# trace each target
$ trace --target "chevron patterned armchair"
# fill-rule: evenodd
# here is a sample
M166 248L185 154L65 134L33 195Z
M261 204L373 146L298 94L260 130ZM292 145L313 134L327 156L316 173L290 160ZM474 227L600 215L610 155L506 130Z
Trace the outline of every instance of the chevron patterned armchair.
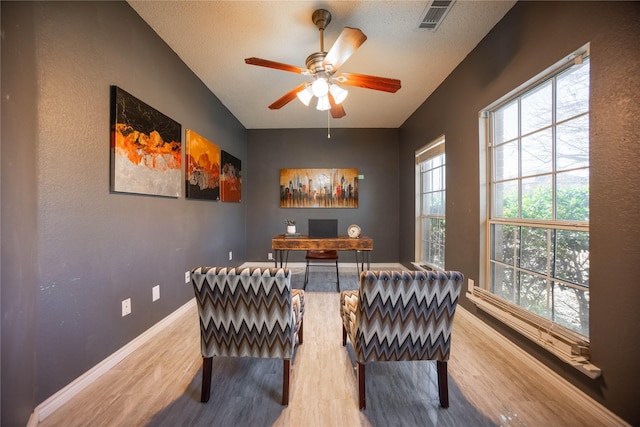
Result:
M343 322L343 347L348 337L354 348L357 366L359 409L366 409L365 369L366 363L376 361L402 361L435 360L437 364L438 383L440 404L445 408L449 407L448 396L447 363L449 358L453 318L464 279L463 274L454 271L442 272L399 271L363 271L360 276L359 290L342 291L340 295L340 312Z
M279 268L248 268L198 267L190 271L199 313L203 364L201 402L208 402L210 395L213 356L274 358L283 359L283 374L282 405L288 405L289 391L290 362L293 357L296 343L302 344L303 336L304 290L291 289L291 275L289 269Z

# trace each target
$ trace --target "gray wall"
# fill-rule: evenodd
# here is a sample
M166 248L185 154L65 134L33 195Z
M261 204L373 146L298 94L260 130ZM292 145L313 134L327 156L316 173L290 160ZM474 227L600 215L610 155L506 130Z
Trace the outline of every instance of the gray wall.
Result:
M0 294L1 350L0 357L2 425L25 425L28 415L35 405L36 376L35 363L36 339L36 301L38 277L37 249L37 170L35 166L37 159L37 128L35 120L38 111L36 78L35 37L33 31L17 32L20 27L32 28L34 18L28 13L7 7L1 2L2 41L1 52L1 95L0 184ZM17 66L7 67L9 63L21 64Z
M297 231L307 234L307 218L338 218L339 234L345 234L348 226L356 222L361 228L363 234L373 238L374 250L370 257L370 262L398 262L398 222L399 214L398 133L398 129L331 129L331 138L327 139L327 129L290 129L286 130L248 130L248 158L249 168L244 176L251 184L247 190L247 259L253 261L267 261L267 253L271 251L271 238L286 231L284 218L296 219ZM364 179L359 180L359 207L355 209L345 208L279 208L279 174L281 168L357 168ZM291 252L289 261L304 261L304 252ZM355 262L355 256L351 253L341 253L341 262Z
M2 2L2 149L1 190L2 426L24 425L33 408L193 297L191 286L184 283L184 272L199 264L227 263L229 250L234 252L234 264L245 261L245 203L227 203L113 193L109 192L110 85L117 85L182 124L182 130L193 129L246 163L246 130L125 2ZM121 299L132 298L132 315L121 317ZM151 288L160 284L161 299L152 304Z
M401 261L410 261L413 257L413 151L441 134L446 134L447 154L447 268L461 270L467 277L478 281L480 268L480 231L478 111L588 42L591 42L591 75L590 274L591 305L590 310L590 330L592 361L604 372L601 379L591 380L480 313L480 317L509 336L527 350L633 425L640 425L637 390L640 368L637 362L640 351L640 321L638 276L640 272L640 167L640 109L638 99L640 91L640 51L637 44L640 37L640 4L636 2L519 2L422 106L401 126L400 168L401 208L400 213ZM474 312L475 306L463 297L462 305Z

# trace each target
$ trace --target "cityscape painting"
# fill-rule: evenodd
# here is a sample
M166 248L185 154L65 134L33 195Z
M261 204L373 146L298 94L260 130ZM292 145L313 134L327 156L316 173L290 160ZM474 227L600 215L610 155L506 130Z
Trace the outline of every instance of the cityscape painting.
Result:
M335 168L319 169L315 168L308 169L280 169L280 208L358 208L358 168L339 169Z

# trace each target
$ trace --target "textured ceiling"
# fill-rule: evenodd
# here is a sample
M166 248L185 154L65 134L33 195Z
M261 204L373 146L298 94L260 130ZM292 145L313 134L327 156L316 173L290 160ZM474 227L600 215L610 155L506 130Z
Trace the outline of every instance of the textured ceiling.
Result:
M331 11L332 19L324 34L325 51L329 50L344 27L360 28L368 38L339 71L401 79L402 87L397 93L390 93L348 86L349 95L343 104L347 116L330 120L332 128L397 128L410 116L505 14L513 5L515 1L467 1L457 0L436 32L417 28L428 5L427 1L128 1L137 12L238 119L247 129L286 128L322 128L328 125L328 113L315 110L312 103L308 108L296 99L278 110L268 110L268 106L290 90L312 78L293 73L245 64L244 58L257 57L304 68L307 55L320 50L320 33L310 19L314 10L322 8Z

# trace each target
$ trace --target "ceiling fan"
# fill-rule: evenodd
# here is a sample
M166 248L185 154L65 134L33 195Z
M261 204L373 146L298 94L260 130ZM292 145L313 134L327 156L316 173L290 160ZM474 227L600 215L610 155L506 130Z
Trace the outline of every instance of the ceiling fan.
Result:
M305 61L307 69L274 61L253 57L244 59L247 64L266 67L313 77L313 82L301 84L284 95L269 106L270 109L279 109L297 97L307 106L315 95L318 99L317 109L323 111L330 110L331 116L336 119L346 115L342 104L348 93L345 89L341 88L338 84L395 93L401 86L400 80L361 74L338 72L339 67L343 65L347 60L364 42L367 38L360 29L345 27L341 34L328 52L324 52L324 30L331 21L331 13L324 9L317 9L312 16L312 20L320 32L320 51L310 54Z

